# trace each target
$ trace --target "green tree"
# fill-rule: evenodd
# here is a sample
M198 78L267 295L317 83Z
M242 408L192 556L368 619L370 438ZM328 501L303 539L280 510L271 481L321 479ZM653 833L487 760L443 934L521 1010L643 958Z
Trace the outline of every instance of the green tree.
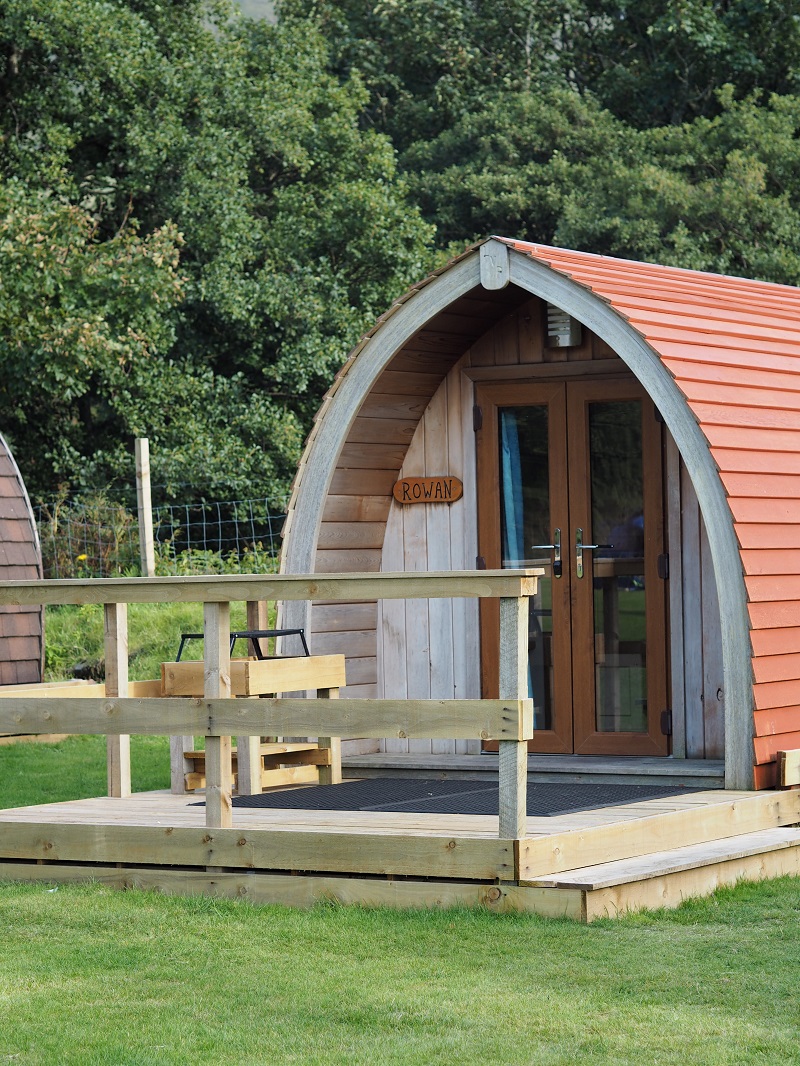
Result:
M719 113L718 91L731 84L736 97L742 99L755 92L784 94L797 90L800 55L800 8L795 0L666 0L590 0L573 6L559 39L559 48L570 83L583 91L590 91L616 115L642 128L682 123L696 117L712 117Z
M3 425L32 490L45 490L56 480L80 479L82 457L92 452L103 454L121 427L130 432L121 398L145 366L151 366L175 341L174 310L183 297L183 281L178 268L180 237L173 226L165 226L141 238L132 223L108 240L97 240L97 224L85 210L13 179L0 184L0 402Z
M285 20L314 16L331 44L333 68L343 80L357 69L371 92L369 120L389 134L401 152L417 141L428 141L481 109L487 96L505 92L544 91L564 86L594 97L616 116L639 127L679 124L698 116L711 117L719 112L716 94L725 84L733 84L738 99L757 91L786 94L797 89L800 64L800 11L796 0L564 0L557 5L547 0L370 0L283 0L278 7Z
M181 235L182 302L162 307L164 334L152 343L158 357L133 365L112 402L87 403L78 413L84 437L50 474L99 484L120 471L126 434L133 428L151 437L156 478L161 456L171 479L193 482L205 492L212 469L215 491L240 491L245 469L254 494L285 489L298 453L302 425L355 339L396 294L427 269L429 230L408 203L387 138L359 126L367 94L356 75L341 83L327 72L327 47L311 25L298 22L282 27L242 19L225 0L187 0L169 5L149 0L6 0L0 11L0 158L0 176L48 193L55 201L92 219L92 242L99 248L128 232L144 242L159 233ZM53 439L67 435L55 416L47 428ZM90 451L100 422L105 428L103 448ZM221 461L207 460L213 441ZM258 458L243 466L247 452Z
M505 93L486 101L486 106L428 144L418 144L406 154L415 193L426 215L440 221L440 238L454 249L489 232L606 254L800 285L800 97L775 95L764 106L755 99L736 101L732 89L719 93L720 114L677 125L638 131L588 99L563 90L547 94Z

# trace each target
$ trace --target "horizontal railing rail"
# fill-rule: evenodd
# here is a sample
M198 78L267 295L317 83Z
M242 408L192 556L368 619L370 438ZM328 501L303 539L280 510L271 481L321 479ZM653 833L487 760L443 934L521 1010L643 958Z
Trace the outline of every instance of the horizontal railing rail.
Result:
M237 735L333 734L342 738L438 738L524 741L533 738L533 701L529 699L511 700L447 700L341 699L332 701L297 698L240 697L235 700L176 697L96 698L13 696L0 699L0 732L43 733L169 735L188 734L207 737Z
M359 601L371 599L446 598L495 598L533 595L539 570L485 570L481 571L413 573L404 572L295 575L230 575L78 580L78 579L0 582L0 605L119 604L147 602L231 602L269 600L300 601L306 600Z
M533 703L528 697L528 601L536 592L539 570L473 572L264 575L76 580L15 581L0 584L0 605L103 604L105 613L105 693L97 697L10 695L0 700L0 730L27 733L104 733L108 739L109 795L130 795L130 734L170 735L173 755L180 758L195 734L205 736L206 825L213 828L232 826L232 736L237 736L237 767L240 792L260 791L260 736L296 734L316 735L320 746L330 749L332 760L321 780L331 783L341 779L341 737L385 737L483 739L499 741L499 836L516 840L525 835L527 764L527 741L533 736ZM317 699L231 697L230 602L247 601L249 614L262 600L358 602L373 599L423 599L427 598L494 598L500 600L500 680L498 700L391 700L339 699L339 688L317 688ZM129 697L127 603L175 601L204 603L203 697Z

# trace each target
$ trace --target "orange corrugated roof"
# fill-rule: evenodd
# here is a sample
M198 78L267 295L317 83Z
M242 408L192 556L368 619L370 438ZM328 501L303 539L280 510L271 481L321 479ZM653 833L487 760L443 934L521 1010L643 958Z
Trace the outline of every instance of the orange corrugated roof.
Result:
M672 374L710 445L734 518L749 601L756 703L756 763L768 763L777 747L800 747L800 288L624 260L505 239L504 243L546 264L606 301L643 336Z

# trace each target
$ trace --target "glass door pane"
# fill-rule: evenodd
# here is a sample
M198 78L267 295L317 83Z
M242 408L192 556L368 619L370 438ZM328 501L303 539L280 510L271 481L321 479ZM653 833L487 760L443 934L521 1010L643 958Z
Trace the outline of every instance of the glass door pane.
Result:
M545 404L520 407L504 407L498 409L498 436L501 536L501 567L507 568L542 567L547 573L539 579L537 595L530 601L529 644L529 692L534 701L534 725L537 730L551 730L553 720L553 637L552 604L553 550L545 546L552 543L553 530L550 511L549 440L548 408Z
M642 404L636 400L592 402L588 406L590 500L593 548L589 549L593 584L595 704L595 727L598 733L648 733L646 630L645 546L642 428Z

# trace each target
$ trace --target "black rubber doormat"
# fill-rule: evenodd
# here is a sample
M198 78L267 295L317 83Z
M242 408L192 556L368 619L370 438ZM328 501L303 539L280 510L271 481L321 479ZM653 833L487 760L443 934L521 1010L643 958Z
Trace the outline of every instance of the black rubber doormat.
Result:
M337 785L313 786L233 798L233 806L245 808L447 814L498 815L498 783L472 779L454 779L439 781L403 778L358 780ZM674 785L565 783L529 783L527 793L527 816L551 816L697 792L703 790Z

